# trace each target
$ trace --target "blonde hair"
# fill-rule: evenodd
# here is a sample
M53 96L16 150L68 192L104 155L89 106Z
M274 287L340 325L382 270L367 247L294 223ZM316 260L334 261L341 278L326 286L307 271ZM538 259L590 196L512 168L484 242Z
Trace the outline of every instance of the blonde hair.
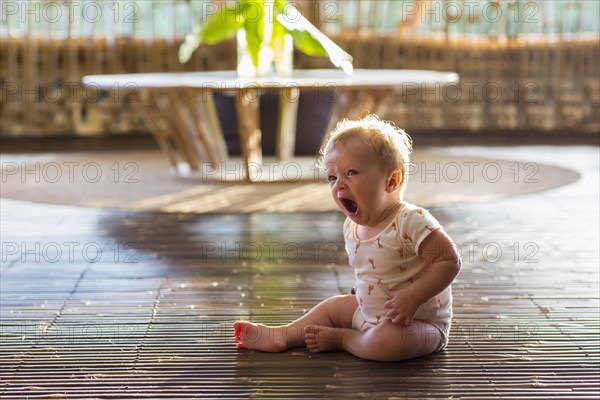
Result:
M412 141L409 135L403 130L399 128L392 122L381 120L377 115L369 114L363 118L356 120L345 119L339 122L335 128L330 132L325 143L320 152L321 156L319 162L321 169L325 167L324 159L335 146L339 143L346 143L352 141L356 141L368 145L379 157L380 165L385 173L389 172L396 169L400 170L402 174L402 189L405 187L408 176L407 172L409 161L409 157L412 150Z

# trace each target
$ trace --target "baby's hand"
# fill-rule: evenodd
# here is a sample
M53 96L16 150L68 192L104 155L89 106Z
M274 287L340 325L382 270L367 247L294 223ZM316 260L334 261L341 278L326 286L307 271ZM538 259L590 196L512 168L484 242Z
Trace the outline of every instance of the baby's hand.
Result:
M406 289L399 289L401 290L387 292L389 299L384 303L384 307L389 310L386 314L391 320L392 323L401 326L410 326L417 311L421 304L414 304L411 300L412 297Z

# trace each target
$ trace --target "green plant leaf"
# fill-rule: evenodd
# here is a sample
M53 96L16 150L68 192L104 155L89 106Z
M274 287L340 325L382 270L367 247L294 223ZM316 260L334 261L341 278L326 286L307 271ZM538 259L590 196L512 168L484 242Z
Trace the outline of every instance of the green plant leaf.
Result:
M271 41L271 46L275 43L282 40L288 32L286 28L278 21L275 19L273 23L273 31Z
M246 33L247 48L252 60L254 66L258 68L259 62L259 56L260 50L264 37L264 32L265 0L243 0L241 3L240 11L244 19L243 27Z
M193 32L187 35L179 50L179 59L181 63L188 61L195 50L202 44L215 44L234 36L238 30L243 29L245 34L247 50L255 67L259 66L259 57L265 36L265 18L267 11L273 18L273 30L268 45L275 50L282 47L285 35L289 33L293 37L294 46L300 51L311 56L328 56L335 66L343 68L346 73L351 74L352 70L352 57L338 46L313 25L296 10L295 16L299 18L289 18L285 13L295 8L284 0L273 0L269 3L274 9L266 10L265 0L240 0L235 5L231 5L222 9L210 17L200 26L196 26Z
M235 35L238 29L243 26L244 21L239 7L230 6L222 9L208 18L204 24L195 26L192 33L188 34L179 49L179 59L180 63L184 63L188 61L193 53L203 43L211 45L218 43Z
M274 11L273 16L274 18L272 19L276 19L276 16L280 14L284 13L285 9L286 1L288 0L273 0L273 7Z
M327 55L332 63L337 67L342 68L346 74L351 75L353 70L352 63L352 56L343 50L322 32L308 21L305 17L298 13L297 18L293 19L283 13L277 16L277 21L282 24L285 28L293 37L295 47L301 51L309 55Z
M306 30L285 30L290 34L291 34L294 42L294 46L300 51L308 55L313 56L326 56L329 54L327 52L320 42Z
M276 51L277 47L282 46L282 44L286 34L288 33L285 27L277 20L277 16L284 13L286 0L273 0L273 21L272 19L273 26L273 30L270 45Z
M201 28L200 37L202 42L210 45L218 43L235 35L236 33L245 23L242 11L239 7L231 6L222 9L208 18Z

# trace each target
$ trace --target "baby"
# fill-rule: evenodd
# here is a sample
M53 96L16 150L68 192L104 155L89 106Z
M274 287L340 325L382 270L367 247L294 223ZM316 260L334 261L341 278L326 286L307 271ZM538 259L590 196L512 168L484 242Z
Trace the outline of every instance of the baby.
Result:
M372 115L356 121L343 119L330 134L322 152L321 166L325 169L334 201L347 217L343 226L343 233L350 266L354 268L356 280L355 295L338 295L323 301L298 319L286 325L274 327L242 321L233 323L237 347L273 352L305 346L311 353L342 349L360 358L382 361L399 361L427 355L443 349L447 345L452 313L452 298L450 285L459 272L461 265L460 257L448 236L435 218L424 209L403 201L403 193L406 185L411 141L406 132Z

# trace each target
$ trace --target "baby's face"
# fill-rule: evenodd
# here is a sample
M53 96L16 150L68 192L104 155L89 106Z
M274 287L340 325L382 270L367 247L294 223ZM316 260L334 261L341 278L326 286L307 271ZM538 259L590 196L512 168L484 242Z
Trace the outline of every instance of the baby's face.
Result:
M382 170L376 153L367 145L353 141L342 143L338 143L325 157L326 172L334 201L344 214L360 225L368 226L376 224L383 213L389 205L390 197L386 191L387 181L387 174Z

